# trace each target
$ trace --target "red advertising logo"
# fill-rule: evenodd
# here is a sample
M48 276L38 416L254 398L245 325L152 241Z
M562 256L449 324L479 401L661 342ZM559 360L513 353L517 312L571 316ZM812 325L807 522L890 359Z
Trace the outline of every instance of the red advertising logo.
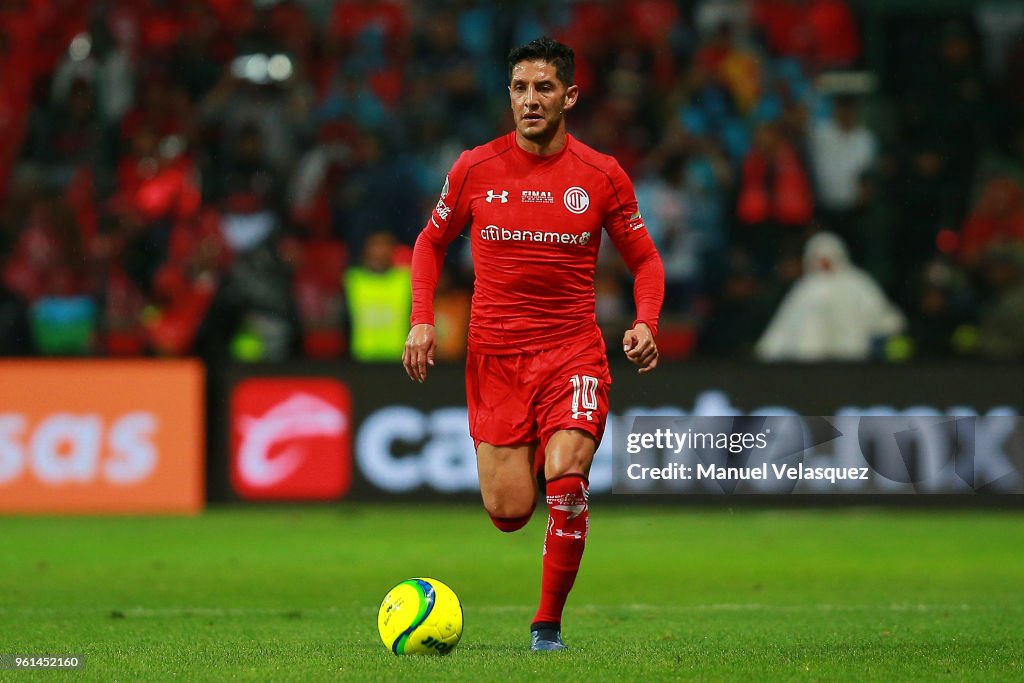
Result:
M255 378L242 381L235 386L231 401L231 476L234 490L240 497L250 500L328 500L340 498L349 489L351 478L351 399L347 388L338 380L307 378Z

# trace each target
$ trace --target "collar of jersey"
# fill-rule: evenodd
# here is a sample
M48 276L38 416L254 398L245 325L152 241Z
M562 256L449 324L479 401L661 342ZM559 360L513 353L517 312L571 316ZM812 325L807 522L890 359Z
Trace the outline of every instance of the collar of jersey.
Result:
M514 129L510 134L510 144L521 158L537 165L553 162L561 158L575 141L570 134L566 133L566 143L561 150L554 154L550 155L539 155L528 152L521 147L516 140L516 132Z

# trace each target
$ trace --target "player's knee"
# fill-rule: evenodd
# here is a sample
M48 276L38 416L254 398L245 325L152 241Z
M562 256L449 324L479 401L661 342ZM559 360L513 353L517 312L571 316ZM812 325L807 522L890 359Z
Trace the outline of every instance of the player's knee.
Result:
M524 527L529 521L532 516L532 510L531 513L518 517L498 517L492 514L489 514L491 520L495 527L504 533L508 533L516 531Z
M569 457L549 459L544 469L545 479L549 480L570 475L586 476L590 470L591 459L580 456L578 457Z
M590 435L574 429L567 432L560 432L557 436L562 438L554 438L549 442L545 460L544 470L545 478L550 479L573 474L586 476L589 472L596 448L596 439Z
M485 507L494 526L505 533L516 531L524 527L529 521L533 513L536 499L528 501L518 501L512 500L490 501Z

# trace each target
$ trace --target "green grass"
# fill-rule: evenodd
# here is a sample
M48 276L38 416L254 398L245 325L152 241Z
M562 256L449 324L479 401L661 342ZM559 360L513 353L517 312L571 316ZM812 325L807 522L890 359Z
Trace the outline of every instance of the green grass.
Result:
M346 505L333 508L214 509L197 518L0 518L0 653L86 653L87 670L60 674L0 671L0 680L28 681L58 675L73 680L450 681L789 680L793 681L1014 680L1024 679L1024 517L1019 512L761 511L614 509L596 504L583 569L565 615L564 630L571 652L540 655L525 651L537 593L543 520L538 518L522 532L502 536L476 507L395 507ZM449 657L395 657L377 640L376 607L391 585L415 575L438 576L462 597L467 625L462 643Z

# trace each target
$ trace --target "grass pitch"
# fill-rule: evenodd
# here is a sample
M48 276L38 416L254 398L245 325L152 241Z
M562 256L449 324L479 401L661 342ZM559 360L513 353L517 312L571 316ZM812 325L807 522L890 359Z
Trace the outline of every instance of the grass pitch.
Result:
M196 518L0 518L0 653L85 653L87 669L59 674L0 671L0 680L28 681L55 676L73 680L437 681L712 680L786 681L1017 680L1024 678L1024 516L1018 512L771 511L685 510L604 507L595 499L587 554L564 620L564 635L572 651L544 655L527 652L528 624L535 608L544 520L540 515L522 532L500 535L477 507L343 505L331 508L220 508ZM462 643L449 657L394 657L377 639L375 620L380 599L394 583L415 575L437 576L456 589L464 603L466 627Z

